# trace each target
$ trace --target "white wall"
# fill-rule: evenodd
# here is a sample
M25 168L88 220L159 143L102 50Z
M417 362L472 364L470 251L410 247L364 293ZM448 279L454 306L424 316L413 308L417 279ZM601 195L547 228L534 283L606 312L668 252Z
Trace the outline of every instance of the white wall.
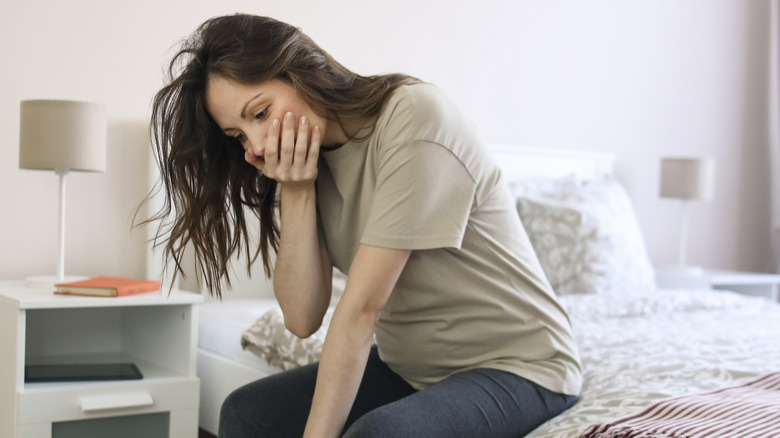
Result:
M208 17L239 11L270 15L299 26L345 65L362 74L402 71L441 85L474 121L487 141L545 147L603 150L619 154L618 174L633 197L653 262L673 264L677 253L680 205L657 197L659 157L669 155L713 155L718 163L716 200L692 206L689 262L713 267L763 270L769 258L769 188L766 110L768 31L767 0L653 0L419 1L370 2L362 0L302 1L224 0L140 0L121 2L98 0L6 0L0 3L0 52L2 56L0 102L0 280L55 271L57 180L53 173L18 170L18 101L32 97L104 101L109 111L108 171L103 174L71 174L69 187L67 265L68 274L141 276L144 272L143 251L145 232L128 227L133 209L145 195L148 142L145 129L151 98L161 84L161 73L177 41Z

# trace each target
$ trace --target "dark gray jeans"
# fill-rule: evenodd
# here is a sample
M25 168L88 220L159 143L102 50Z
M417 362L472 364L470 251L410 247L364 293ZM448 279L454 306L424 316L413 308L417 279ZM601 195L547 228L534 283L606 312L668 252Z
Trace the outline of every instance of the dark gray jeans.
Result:
M374 347L371 351L356 399L345 426L344 437L390 438L394 437L457 438L521 437L574 404L578 397L554 393L527 380L506 372L490 369L475 369L459 373L421 391L416 391L383 363ZM240 388L229 395L222 407L219 429L219 438L301 438L310 409L317 373L317 363L271 376Z

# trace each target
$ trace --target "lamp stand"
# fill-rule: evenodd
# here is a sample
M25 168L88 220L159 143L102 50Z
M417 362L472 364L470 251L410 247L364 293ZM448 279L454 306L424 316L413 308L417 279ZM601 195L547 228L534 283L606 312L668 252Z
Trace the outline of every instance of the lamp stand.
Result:
M58 221L59 225L58 236L58 258L57 281L60 282L64 281L65 240L65 216L66 194L66 177L69 171L65 170L57 170L56 173L58 175L59 183L59 208Z
M702 267L687 266L687 250L688 230L689 208L690 201L687 199L682 199L682 217L680 237L679 260L678 265L674 270L680 273L691 274L698 274L702 273Z
M682 199L682 217L680 241L679 256L679 267L683 269L686 265L687 247L688 224L689 210L688 211L689 204L688 200Z
M59 183L59 189L58 238L58 257L57 272L56 276L35 276L26 278L28 287L53 288L56 284L82 280L88 278L81 276L65 276L65 220L66 190L66 177L69 172L68 170L57 170L54 172L58 175Z

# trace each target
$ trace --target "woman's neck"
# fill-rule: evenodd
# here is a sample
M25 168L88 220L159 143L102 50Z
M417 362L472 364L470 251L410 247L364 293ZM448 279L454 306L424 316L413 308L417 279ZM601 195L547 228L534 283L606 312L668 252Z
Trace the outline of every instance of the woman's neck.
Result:
M353 119L335 120L331 120L332 127L329 126L328 132L322 143L322 149L326 151L337 149L342 146L356 136L359 131L364 127L368 120L367 118L351 118Z

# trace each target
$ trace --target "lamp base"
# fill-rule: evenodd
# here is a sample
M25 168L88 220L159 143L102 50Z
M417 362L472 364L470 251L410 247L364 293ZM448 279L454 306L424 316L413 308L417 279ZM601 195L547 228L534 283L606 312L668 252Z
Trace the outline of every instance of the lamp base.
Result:
M27 287L34 288L40 288L53 289L56 284L85 280L89 278L84 276L65 276L61 278L55 275L50 275L46 276L33 276L25 278Z

